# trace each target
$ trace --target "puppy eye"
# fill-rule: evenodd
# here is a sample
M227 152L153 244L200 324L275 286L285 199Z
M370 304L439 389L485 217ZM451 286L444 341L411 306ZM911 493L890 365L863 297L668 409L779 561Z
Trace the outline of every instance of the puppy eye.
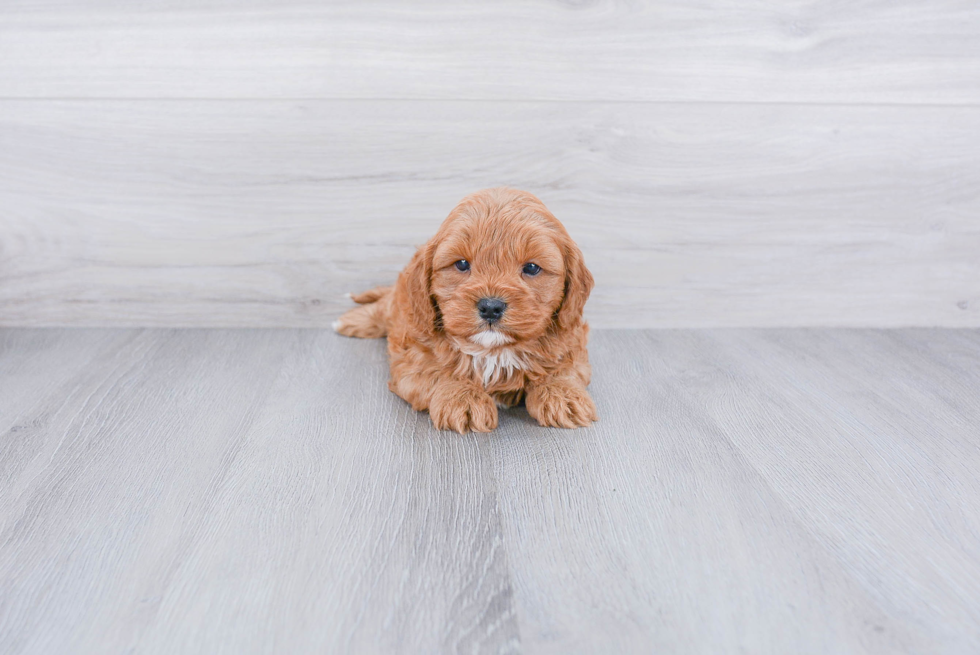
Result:
M466 259L462 259L454 263L456 269L462 272L468 271L470 268L470 264Z
M522 269L523 273L529 276L535 276L541 271L541 267L534 263L526 263Z

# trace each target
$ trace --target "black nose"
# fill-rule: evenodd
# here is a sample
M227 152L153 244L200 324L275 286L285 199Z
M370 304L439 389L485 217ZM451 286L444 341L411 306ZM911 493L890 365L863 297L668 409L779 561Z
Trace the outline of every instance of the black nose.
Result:
M478 311L481 318L489 322L493 322L499 320L506 309L507 305L504 301L496 298L483 298L478 301L477 306Z

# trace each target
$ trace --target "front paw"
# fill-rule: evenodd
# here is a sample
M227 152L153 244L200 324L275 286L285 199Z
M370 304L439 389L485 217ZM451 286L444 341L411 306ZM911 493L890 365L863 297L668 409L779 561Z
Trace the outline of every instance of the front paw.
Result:
M492 398L482 389L446 385L439 387L433 395L429 408L430 417L435 427L441 430L453 430L460 433L473 432L488 432L496 428L498 423L497 408Z
M543 426L568 428L584 427L598 420L595 404L584 387L567 382L552 382L540 386L536 386L529 390L526 401L527 412Z

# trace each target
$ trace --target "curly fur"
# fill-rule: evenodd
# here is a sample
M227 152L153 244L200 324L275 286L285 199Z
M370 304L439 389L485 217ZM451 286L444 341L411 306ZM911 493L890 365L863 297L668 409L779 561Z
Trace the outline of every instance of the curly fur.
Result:
M418 250L392 287L379 287L350 297L361 306L348 311L333 326L341 335L370 338L387 336L390 367L389 388L417 410L428 410L435 427L463 432L493 430L497 424L497 405L508 407L525 400L528 413L542 425L568 428L585 426L598 419L594 403L586 390L591 374L587 351L588 327L581 315L594 283L580 251L560 222L531 193L505 188L478 191L459 202L432 238ZM500 322L490 327L480 318L475 304L483 297L502 298L508 305ZM540 265L541 273L530 277L521 271L528 261ZM453 264L462 258L470 262L470 271L460 272Z

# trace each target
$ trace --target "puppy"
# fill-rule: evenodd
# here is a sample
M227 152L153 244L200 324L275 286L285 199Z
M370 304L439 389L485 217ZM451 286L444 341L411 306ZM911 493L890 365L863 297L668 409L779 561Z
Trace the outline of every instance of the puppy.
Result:
M524 399L528 413L543 426L570 428L585 426L598 419L594 403L586 389L592 375L587 353L588 327L581 315L594 283L580 252L560 222L530 193L502 187L476 192L462 200L447 217L434 237L418 250L393 287L379 287L351 297L362 306L350 310L334 323L334 329L343 335L366 338L387 337L390 366L389 389L419 410L427 410L435 427L460 432L493 430L498 424L497 405L510 408Z

